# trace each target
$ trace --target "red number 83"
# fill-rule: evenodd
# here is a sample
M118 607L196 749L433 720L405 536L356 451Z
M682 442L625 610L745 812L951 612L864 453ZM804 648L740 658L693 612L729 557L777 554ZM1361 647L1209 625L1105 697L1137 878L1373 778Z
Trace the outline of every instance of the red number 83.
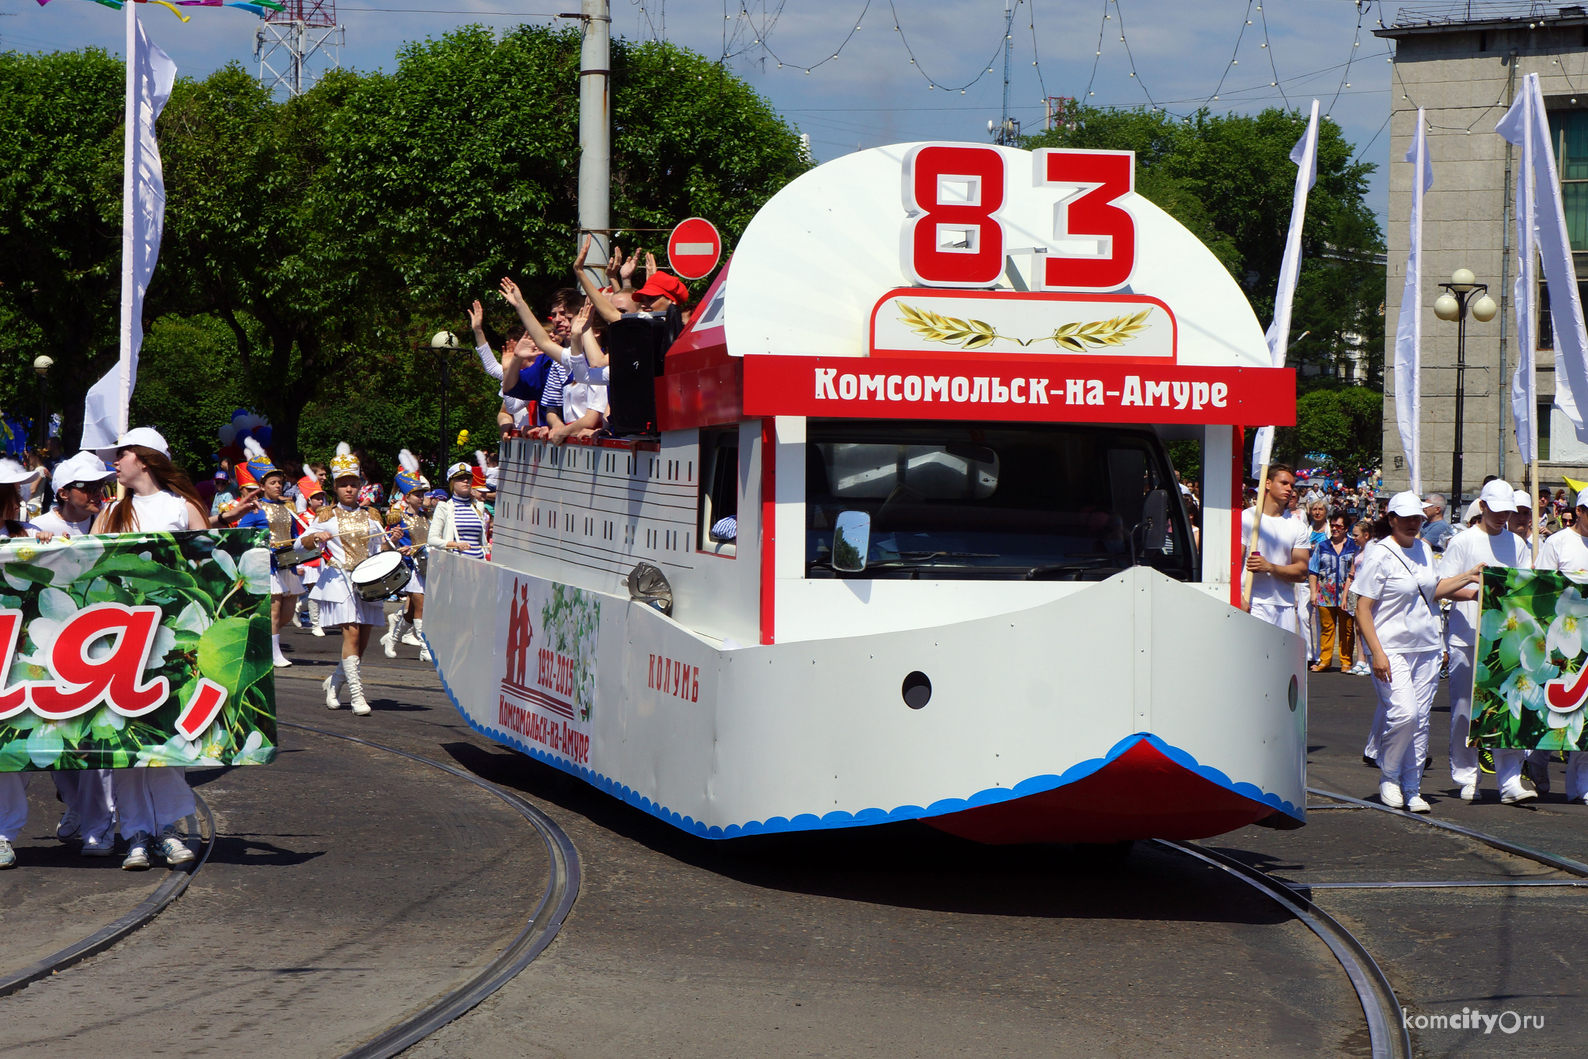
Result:
M903 256L906 273L915 284L937 287L989 287L997 284L1005 267L1006 237L998 214L1008 196L1004 155L990 147L927 144L912 151L904 163L904 205L910 216L903 231ZM1133 190L1133 152L1041 150L1034 155L1033 187L1068 186L1080 189L1056 205L1053 229L1054 246L1046 256L1037 286L1047 289L1115 290L1128 282L1135 263L1135 228L1132 216L1113 202Z

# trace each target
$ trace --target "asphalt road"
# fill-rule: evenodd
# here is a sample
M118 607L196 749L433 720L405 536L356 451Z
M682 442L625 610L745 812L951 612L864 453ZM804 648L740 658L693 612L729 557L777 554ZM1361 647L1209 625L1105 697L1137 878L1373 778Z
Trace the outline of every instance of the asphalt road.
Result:
M1367 1055L1361 1011L1341 969L1319 940L1245 886L1172 851L1141 844L1122 865L1070 849L987 849L914 825L716 844L692 837L469 731L409 647L392 663L371 649L365 668L374 715L326 711L317 687L337 641L288 633L294 665L277 682L280 718L345 731L460 765L534 800L573 837L585 875L580 897L553 947L493 998L409 1051L408 1056L825 1056ZM186 895L157 922L104 955L1 1002L0 1054L100 1055L117 1047L155 1054L336 1055L469 976L520 928L545 884L545 852L523 819L476 786L385 753L288 728L275 766L190 773L216 813L221 843ZM1512 1010L1545 1018L1543 1030L1413 1030L1420 1055L1574 1054L1583 1028L1582 890L1492 888L1480 890L1313 890L1379 957L1413 1015ZM1558 878L1535 864L1371 810L1327 810L1294 833L1252 828L1209 841L1297 884L1394 879ZM0 877L0 968L130 908L155 881L62 853L53 838L53 786L39 779L21 868ZM1311 680L1312 784L1363 797L1376 791L1376 774L1358 761L1373 701L1369 679L1326 674ZM1458 802L1436 752L1434 814L1584 860L1586 811L1555 796L1536 809Z

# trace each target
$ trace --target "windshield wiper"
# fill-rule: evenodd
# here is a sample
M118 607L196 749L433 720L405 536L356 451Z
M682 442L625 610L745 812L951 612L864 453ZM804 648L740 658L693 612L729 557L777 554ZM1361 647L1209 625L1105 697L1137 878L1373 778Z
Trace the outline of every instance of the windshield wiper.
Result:
M1110 554L1089 559L1075 560L1063 563L1045 564L1029 568L1024 575L1027 580L1043 580L1046 575L1095 569L1107 565L1119 566L1120 560L1125 557Z

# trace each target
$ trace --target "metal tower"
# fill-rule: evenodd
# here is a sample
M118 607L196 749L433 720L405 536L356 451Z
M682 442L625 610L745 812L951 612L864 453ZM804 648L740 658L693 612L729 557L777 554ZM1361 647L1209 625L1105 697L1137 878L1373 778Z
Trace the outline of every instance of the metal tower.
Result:
M1000 145L1011 146L1018 146L1020 135L1020 122L1010 117L1010 89L1012 41L1012 11L1010 0L1005 0L1005 24L1002 110L1001 120L996 126L989 120L989 132L993 133L993 142Z
M284 87L290 97L300 95L319 78L310 67L310 60L321 55L320 70L340 67L340 50L344 43L344 28L337 24L334 0L284 0L284 8L267 16L257 30L254 57L260 64L259 80L269 88Z

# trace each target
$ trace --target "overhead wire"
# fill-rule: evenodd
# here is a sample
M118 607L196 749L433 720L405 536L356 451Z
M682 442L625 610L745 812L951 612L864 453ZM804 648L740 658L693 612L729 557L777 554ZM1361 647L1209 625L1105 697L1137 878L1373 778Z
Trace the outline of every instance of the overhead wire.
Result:
M1037 36L1034 23L1035 0L1029 0L1028 11L1033 52L1033 66L1036 70L1044 104L1048 98L1040 63Z
M1349 81L1351 66L1355 59L1360 43L1360 35L1363 22L1372 0L1355 0L1358 12L1352 48L1340 83L1324 115L1326 118L1332 114L1332 109L1344 88L1349 87Z
M740 0L740 15L756 35L750 47L759 46L771 56L780 69L786 66L809 74L827 63L837 60L842 51L858 32L873 0L865 0L862 11L853 21L852 28L830 55L813 64L804 65L783 59L769 44L768 40L782 14L784 3L780 2L770 18L763 14L762 24L758 28L744 0Z
M1208 102L1219 100L1219 94L1233 66L1238 64L1238 56L1246 27L1252 25L1251 15L1254 0L1247 0L1247 6L1239 32L1231 55L1212 94L1207 98Z
M1130 67L1130 77L1140 85L1150 107L1157 109L1157 105L1147 87L1138 72L1134 62L1133 53L1128 42L1123 12L1119 0L1113 0L1115 11L1119 16L1120 41L1124 44L1127 57Z
M1264 39L1263 47L1268 54L1274 79L1270 87L1278 87L1286 109L1290 109L1288 98L1285 93L1277 70L1277 66L1266 22L1266 15L1260 2L1257 7L1262 26Z
M1088 99L1094 96L1093 87L1101 55L1101 47L1106 26L1106 22L1110 19L1108 12L1108 7L1111 0L1102 0L1103 17L1100 21L1098 38L1093 67L1088 81L1086 90L1082 98Z

